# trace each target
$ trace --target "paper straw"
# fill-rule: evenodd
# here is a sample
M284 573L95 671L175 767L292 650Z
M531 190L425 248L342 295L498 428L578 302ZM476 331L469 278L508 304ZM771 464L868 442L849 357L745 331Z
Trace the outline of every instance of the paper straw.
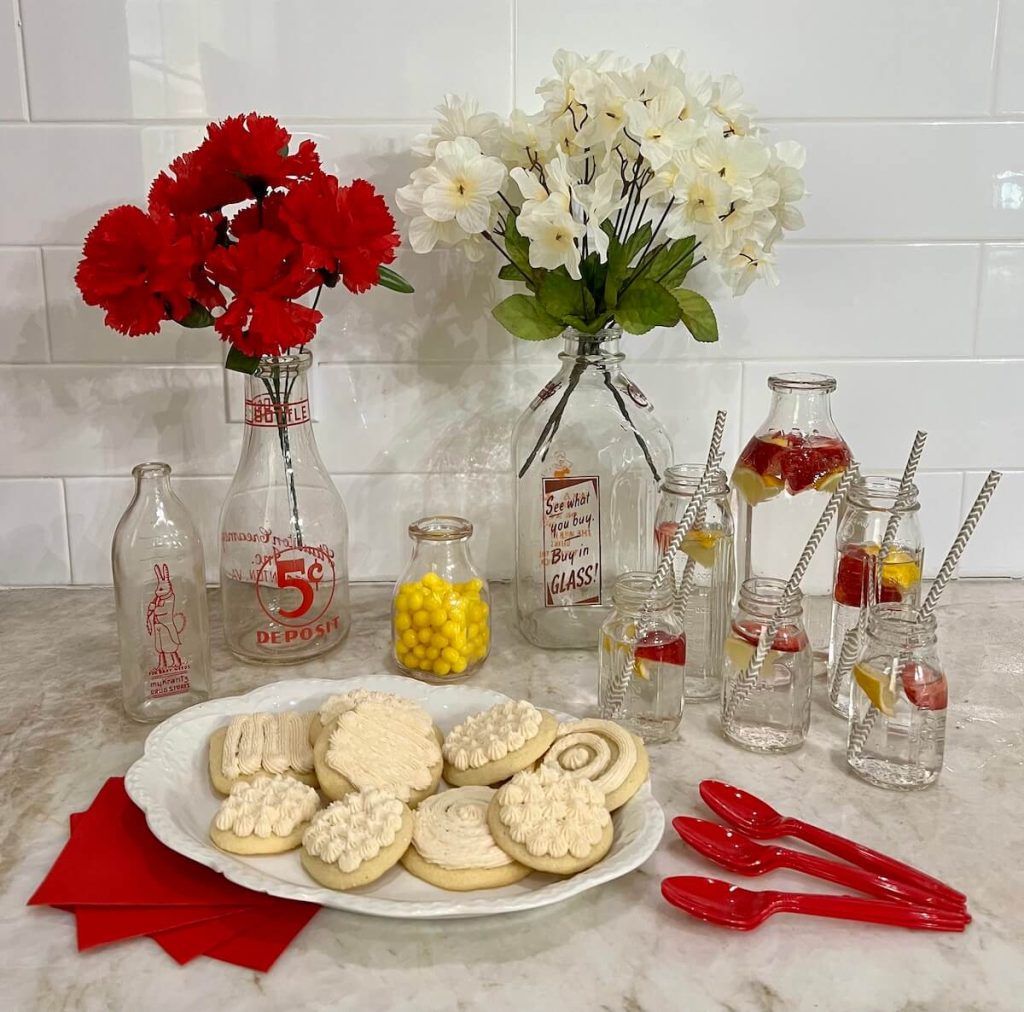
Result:
M657 592L672 569L673 560L704 502L708 487L722 459L721 451L711 455L675 533L667 546L654 575L650 592L642 607L636 623L636 636L626 652L622 666L614 671L605 716L611 717L620 713L635 663L636 640L640 637L641 629L650 615Z
M927 438L927 432L919 429L916 434L901 478L897 495L890 511L877 559L874 576L868 588L869 601L874 601L880 594L876 594L882 578L884 561L892 547L899 523L899 506L905 502L916 474ZM837 704L839 695L847 681L860 646L862 633L867 613L867 606L861 610L857 625L848 631L844 639L840 655L829 685L829 698L833 707Z
M685 620L689 597L691 592L694 578L696 563L695 559L691 556L687 558L675 597L675 610L681 621ZM727 414L726 410L718 410L716 416L709 448L706 467L711 467L713 472L718 470L711 463L714 456L719 453L721 442L724 432ZM705 518L705 510L702 506L695 520L695 527L699 529Z
M781 624L781 614L798 587L820 543L832 522L852 482L858 475L858 465L852 460L826 505L807 542L789 579L784 587L775 611L767 624L763 627L756 650L743 674L737 679L723 713L722 719L724 724L731 723L738 708L757 684L761 669Z
M1000 472L991 470L964 521L936 577L930 592L918 612L918 622L931 616L963 553L1002 476ZM857 758L873 728L880 712L872 705L862 721L855 723L852 719L847 751L848 761Z

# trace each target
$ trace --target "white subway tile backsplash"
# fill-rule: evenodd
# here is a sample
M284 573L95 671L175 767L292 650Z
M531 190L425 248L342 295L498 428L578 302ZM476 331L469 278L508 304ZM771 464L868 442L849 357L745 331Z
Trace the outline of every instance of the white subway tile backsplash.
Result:
M767 117L905 117L966 116L988 112L988 81L996 6L994 0L935 4L928 0L864 0L856 4L807 3L802 0L736 0L726 5L688 0L667 3L642 0L626 5L616 0L518 0L517 103L531 112L537 105L533 90L540 79L551 75L551 54L561 46L588 55L608 48L638 61L669 45L685 49L694 67L716 74L736 73L748 88L749 99Z
M998 114L1024 113L1024 64L1020 58L1024 50L1024 2L1020 0L1000 0L999 13L998 48L996 61L995 96L994 112Z
M980 297L976 351L979 356L1019 356L1024 350L1024 245L991 245L984 247L982 255Z
M25 120L25 113L20 64L18 53L18 28L16 20L16 6L12 3L6 3L0 10L0 120Z
M45 362L48 358L47 327L47 302L45 298L40 254L37 249L0 248L0 362Z
M0 585L31 585L62 584L70 582L67 529L62 488L60 479L0 480Z
M445 92L476 92L487 107L506 109L511 98L511 0L447 0L443 7L383 0L357 8L327 0L311 0L300 5L280 0L97 0L85 4L67 4L59 0L34 0L24 5L27 74L34 119L214 118L254 109L283 116L373 119L423 117Z
M1021 535L1021 518L1024 513L1024 471L1004 471L1001 480L965 551L958 568L961 577L981 576L1021 576L1024 571L1024 539ZM961 521L972 505L987 475L986 470L968 472L965 476Z
M0 367L0 400L6 411L6 439L18 452L0 455L0 475L23 476L29 474L76 476L126 474L140 460L165 460L178 472L189 474L233 474L241 441L238 427L229 426L224 418L221 367L186 368L23 365Z
M864 468L902 468L916 429L924 429L930 434L921 466L927 469L956 470L990 466L1015 466L1024 437L1024 421L1019 408L1020 391L1024 386L1024 360L984 361L885 362L849 361L822 363L810 360L801 362L753 362L744 365L743 430L751 435L767 415L770 397L765 381L772 373L825 371L838 379L838 390L832 397L835 421Z
M115 527L131 501L135 483L130 476L99 478L69 478L65 480L73 583L80 585L109 584L111 580L111 545ZM172 477L172 487L186 506L199 531L203 546L207 581L213 583L218 581L219 551L219 513L230 482L228 477L182 477L175 473Z

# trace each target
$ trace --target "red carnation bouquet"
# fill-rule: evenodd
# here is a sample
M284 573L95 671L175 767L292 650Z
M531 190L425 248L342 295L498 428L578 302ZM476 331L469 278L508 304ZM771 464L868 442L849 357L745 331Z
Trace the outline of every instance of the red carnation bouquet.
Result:
M253 373L261 356L274 356L311 341L323 315L316 309L322 290L341 284L358 294L378 284L399 292L412 292L408 283L388 267L400 242L388 205L368 182L358 179L346 186L322 170L314 142L306 139L291 153L291 135L275 118L251 113L210 125L201 146L178 157L152 184L146 210L126 204L106 212L87 236L75 280L86 303L104 308L106 325L128 336L157 333L166 319L187 327L211 326L230 346L226 366ZM311 305L299 300L316 290Z

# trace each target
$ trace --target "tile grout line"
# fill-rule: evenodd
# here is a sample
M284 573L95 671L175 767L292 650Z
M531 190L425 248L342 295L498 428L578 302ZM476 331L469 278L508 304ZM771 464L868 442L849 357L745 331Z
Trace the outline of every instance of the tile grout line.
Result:
M992 51L990 64L989 99L989 114L993 116L997 115L998 95L998 80L1001 62L1000 53L1000 42L1003 12L1002 0L996 0L992 42Z
M51 305L46 277L45 262L42 247L38 247L38 262L43 300L43 312L45 327L45 338L46 364L54 364L51 313Z
M68 580L69 584L75 584L75 572L71 545L70 524L70 516L68 506L66 480L62 475L59 479L61 491L61 500L63 515L63 521L68 563Z
M20 7L20 0L10 0L15 21L16 35L16 47L21 88L20 102L24 118L23 126L31 123L31 106L29 96L26 50L24 38L23 20Z

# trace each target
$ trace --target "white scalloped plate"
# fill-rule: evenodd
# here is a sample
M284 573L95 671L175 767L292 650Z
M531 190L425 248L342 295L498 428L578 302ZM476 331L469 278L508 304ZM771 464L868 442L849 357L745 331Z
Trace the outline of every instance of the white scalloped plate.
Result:
M239 696L208 701L173 716L153 730L146 740L144 754L128 771L125 782L128 794L145 813L150 830L168 847L250 889L345 910L387 917L431 919L482 916L532 909L553 904L624 875L641 865L659 845L664 829L664 813L646 785L613 816L616 837L609 853L598 865L567 879L535 872L519 883L499 889L462 893L446 892L417 879L399 865L365 888L342 893L318 886L302 870L297 853L245 859L219 851L208 839L208 827L220 801L209 782L207 764L208 738L232 714L258 711L315 710L327 695L360 687L391 692L414 699L426 709L445 732L466 717L509 698L500 693L468 685L435 686L392 675L370 675L338 680L306 679L273 683Z

